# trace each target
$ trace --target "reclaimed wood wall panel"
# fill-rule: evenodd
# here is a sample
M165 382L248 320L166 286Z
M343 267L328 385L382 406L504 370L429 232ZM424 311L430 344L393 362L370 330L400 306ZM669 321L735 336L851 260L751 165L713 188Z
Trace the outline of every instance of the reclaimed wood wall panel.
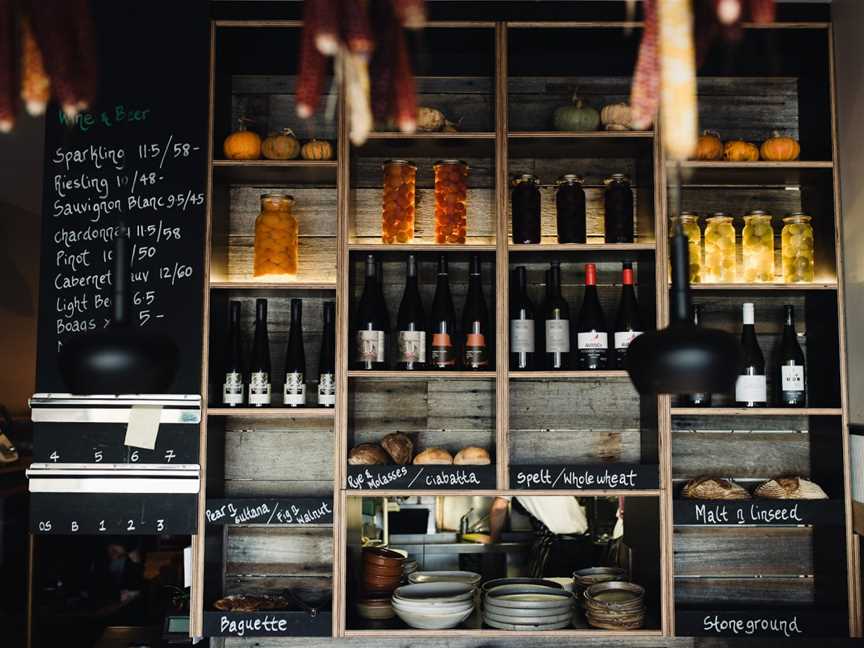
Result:
M226 542L226 557L225 571L228 576L262 575L275 576L307 576L326 577L331 574L333 545L332 529L315 527L295 528L260 527L229 527Z
M674 559L676 576L797 576L813 574L813 529L808 527L798 528L776 528L754 527L749 528L723 527L700 528L694 527L677 527L674 532Z
M712 475L735 478L769 479L778 476L787 475L810 476L810 451L808 435L798 432L691 432L676 430L672 434L672 457L673 479L690 479L705 475Z
M675 598L678 605L701 606L708 610L725 606L764 606L769 600L772 606L809 605L815 603L814 578L693 578L683 577L675 579Z

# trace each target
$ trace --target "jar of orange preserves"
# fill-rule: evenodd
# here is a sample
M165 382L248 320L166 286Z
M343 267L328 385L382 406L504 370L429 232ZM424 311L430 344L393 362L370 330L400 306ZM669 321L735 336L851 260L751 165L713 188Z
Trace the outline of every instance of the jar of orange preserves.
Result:
M415 204L416 166L411 162L404 160L387 160L382 166L384 173L382 200L382 242L386 244L402 244L412 242L414 238L415 220Z
M434 163L435 183L435 229L436 243L441 244L451 243L462 244L466 243L467 221L467 180L469 169L467 163L459 160L441 160Z
M254 277L265 277L296 276L299 262L299 229L297 219L292 215L293 197L279 192L261 195L261 211L255 221L254 255Z

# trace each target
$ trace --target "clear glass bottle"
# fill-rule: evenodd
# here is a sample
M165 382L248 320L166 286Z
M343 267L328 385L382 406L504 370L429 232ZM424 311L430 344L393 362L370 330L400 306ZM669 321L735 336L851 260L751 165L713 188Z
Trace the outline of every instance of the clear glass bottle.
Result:
M466 243L467 225L467 179L469 172L469 166L461 160L439 160L434 164L435 188L435 235L437 244L462 244Z
M292 214L294 199L289 195L278 193L270 193L261 195L261 211L255 221L254 255L254 268L253 273L255 277L291 277L297 275L299 263L299 228L297 220Z
M742 279L747 283L774 282L774 237L771 215L761 210L754 210L744 217L745 224L742 233Z
M403 244L413 242L415 225L415 209L416 165L406 160L388 160L381 165L384 173L382 197L382 242L386 244Z
M785 283L813 282L815 277L814 242L813 228L810 224L811 217L802 213L793 213L783 219L784 225L781 235L781 244L783 279Z
M691 283L698 283L702 282L702 269L703 265L702 256L702 236L697 213L691 212L682 212L679 217L674 217L670 234L674 236L675 230L675 226L680 222L682 230L688 241L689 264L690 270L689 274Z
M704 236L704 255L702 277L703 282L712 283L734 283L736 279L736 236L732 217L721 212L717 212L706 220Z

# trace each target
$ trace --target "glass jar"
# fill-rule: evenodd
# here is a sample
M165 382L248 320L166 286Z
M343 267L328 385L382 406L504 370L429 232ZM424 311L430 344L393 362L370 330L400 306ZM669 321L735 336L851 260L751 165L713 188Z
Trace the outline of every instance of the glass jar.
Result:
M783 219L784 224L781 235L781 247L784 283L810 282L814 281L815 275L814 244L813 228L810 224L811 217L802 213L793 213Z
M511 183L512 187L511 196L512 218L512 239L515 244L536 244L541 242L541 198L539 186L539 179L535 176L528 173L514 178Z
M459 160L439 160L434 164L435 184L435 235L437 244L462 244L466 243L467 225L467 179L470 167L464 162Z
M605 181L606 185L604 193L604 215L605 243L632 243L634 239L634 214L633 191L627 178L622 174L614 174Z
M557 180L556 201L556 213L557 235L559 243L586 243L586 201L582 178L573 174L566 174Z
M757 210L750 213L744 217L745 224L742 233L742 248L743 280L747 283L774 282L774 235L771 222L772 216L763 211Z
M254 277L263 277L297 276L299 262L299 231L298 222L291 212L294 201L293 197L279 192L261 195L261 211L255 222L254 253Z
M717 212L706 220L704 236L704 254L702 276L703 282L716 283L736 283L736 235L732 217L721 212Z
M682 230L688 241L689 267L690 283L700 283L702 280L702 248L701 243L702 237L697 214L693 212L683 212L677 217L673 218L673 228L671 234L675 234L675 224L680 223Z
M415 201L416 167L413 163L405 160L388 160L382 164L384 175L382 197L382 242L386 244L402 244L412 242L414 238L415 218Z

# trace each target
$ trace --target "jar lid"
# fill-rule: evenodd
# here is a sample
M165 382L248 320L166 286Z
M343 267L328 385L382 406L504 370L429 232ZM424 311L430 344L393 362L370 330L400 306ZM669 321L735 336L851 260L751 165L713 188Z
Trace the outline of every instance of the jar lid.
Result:
M694 211L681 211L679 215L681 217L691 217L698 218L698 213Z
M726 220L724 219L732 220L732 216L729 215L724 212L720 211L712 214L710 217L706 218L706 221L719 220Z
M576 183L581 184L584 182L584 177L574 174L564 174L557 180L556 184L560 185L563 184L572 184Z
M294 200L293 196L283 193L265 193L261 195L261 199L278 200L287 200L293 202Z
M798 220L807 222L811 220L811 216L808 215L802 212L794 212L789 214L785 217L783 219L784 222L793 222Z
M468 164L465 161L456 159L441 159L443 160L438 160L433 164L433 168L442 165L461 165L467 168Z
M627 182L628 180L624 173L615 173L608 177L605 182Z
M416 169L416 164L410 161L402 159L391 159L385 161L382 165L382 167L386 167L392 165L402 165L409 166Z
M522 174L518 176L515 176L512 180L512 185L517 185L523 183L531 183L536 185L539 184L539 178L531 174Z

